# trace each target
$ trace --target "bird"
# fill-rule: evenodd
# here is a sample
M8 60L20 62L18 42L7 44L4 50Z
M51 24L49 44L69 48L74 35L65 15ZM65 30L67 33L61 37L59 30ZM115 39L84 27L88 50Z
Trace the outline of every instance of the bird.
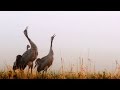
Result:
M47 72L47 70L52 64L54 59L53 54L54 56L54 53L52 49L52 46L53 40L56 35L54 34L51 38L51 42L50 49L48 55L47 55L40 59L39 57L35 62L35 64L34 69L37 65L37 72L43 71L44 73L44 71Z
M28 25L24 31L24 34L28 40L30 44L30 49L29 49L23 53L21 60L21 64L20 67L23 71L25 69L28 64L28 72L29 74L29 70L31 67L31 72L32 74L33 62L34 61L35 61L38 55L38 50L36 45L28 36L28 32L27 34Z
M15 72L16 69L20 69L21 61L22 55L18 55L17 54L16 59L13 65L13 71ZM30 47L29 44L28 46L27 44L27 51Z

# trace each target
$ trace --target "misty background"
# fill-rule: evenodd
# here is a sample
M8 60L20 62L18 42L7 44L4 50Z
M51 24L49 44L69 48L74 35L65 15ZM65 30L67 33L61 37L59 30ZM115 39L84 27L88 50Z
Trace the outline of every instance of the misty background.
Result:
M5 67L5 64L12 66L18 54L22 54L25 52L27 44L29 44L28 40L26 38L23 33L24 29L28 26L28 35L35 44L37 45L38 49L38 54L39 52L38 58L42 58L44 56L48 54L50 46L50 39L53 34L56 34L56 38L55 36L53 43L54 59L53 64L51 68L53 70L60 70L61 66L61 56L64 61L65 67L66 69L70 69L70 68L72 64L75 70L80 61L80 58L83 58L84 64L89 65L88 59L89 57L92 62L91 63L91 67L95 66L96 70L109 70L107 71L115 70L115 60L117 60L119 64L120 62L120 12L118 11L0 11L0 67L1 69Z

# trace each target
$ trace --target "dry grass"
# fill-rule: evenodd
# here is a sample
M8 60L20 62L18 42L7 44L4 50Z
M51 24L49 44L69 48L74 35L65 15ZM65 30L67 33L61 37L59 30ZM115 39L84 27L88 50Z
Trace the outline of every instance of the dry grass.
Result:
M95 67L93 68L93 72L91 72L90 68L87 67L89 66L85 66L83 62L83 59L80 59L80 64L78 68L77 66L77 72L73 72L73 68L71 65L70 70L71 71L65 71L64 64L63 62L65 61L61 58L61 65L62 65L60 70L56 72L52 70L52 71L49 70L48 72L43 74L41 73L33 72L33 74L28 74L26 71L22 72L18 70L16 73L12 71L12 67L8 65L6 65L6 68L8 69L4 70L0 70L0 79L120 79L120 64L119 66L117 61L116 65L116 68L114 72L110 72L106 71L98 72L95 71Z
M106 72L105 71L96 73L85 73L81 72L77 73L73 72L66 72L62 73L48 72L43 74L41 73L26 74L28 73L24 72L24 73L20 71L15 73L12 71L0 71L0 79L120 79L120 74L119 73L115 74Z

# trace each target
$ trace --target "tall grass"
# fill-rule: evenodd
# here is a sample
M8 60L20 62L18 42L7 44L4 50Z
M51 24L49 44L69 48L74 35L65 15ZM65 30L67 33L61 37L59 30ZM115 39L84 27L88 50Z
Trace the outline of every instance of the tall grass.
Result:
M79 61L76 66L77 66L77 70L75 73L73 70L73 65L72 63L69 71L65 71L64 62L64 60L61 56L61 67L59 71L48 70L48 72L43 74L44 73L38 73L35 71L34 70L32 74L31 74L27 72L27 70L23 72L23 71L18 70L15 72L12 71L12 67L8 65L6 65L6 70L1 70L0 73L0 79L120 79L120 66L116 60L116 67L114 72L110 72L106 71L105 70L100 72L96 72L95 67L95 63L93 66L93 71L91 67L91 61L89 65L90 65L90 69L87 64L86 66L84 63L84 59L80 57L79 56Z

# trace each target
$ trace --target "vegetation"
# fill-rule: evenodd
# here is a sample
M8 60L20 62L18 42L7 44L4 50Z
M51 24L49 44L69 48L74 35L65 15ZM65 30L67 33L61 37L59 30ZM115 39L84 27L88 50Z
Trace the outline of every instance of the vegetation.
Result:
M103 72L92 73L84 72L77 72L79 73L75 72L69 72L57 73L52 71L42 74L44 73L35 73L35 72L32 74L29 73L29 75L27 72L17 71L19 72L14 72L10 70L11 71L0 71L0 79L118 79L120 78L120 74L118 73L115 74L113 73L103 71Z
M79 68L79 70L75 72L74 70L73 72L73 67L71 66L70 70L65 71L63 60L61 58L61 63L62 61L61 65L62 65L59 71L49 70L47 71L49 72L44 73L40 72L42 73L38 73L35 71L34 70L32 74L30 74L30 71L28 75L27 70L27 68L24 72L19 70L18 70L15 72L13 72L12 67L8 65L5 66L7 67L6 70L0 70L0 79L120 79L120 66L116 60L116 68L114 72L109 72L105 70L100 72L95 71L95 66L92 71L91 69L90 71L90 67L89 69L87 65L87 67L83 64L83 60L82 58L81 63L78 68Z

